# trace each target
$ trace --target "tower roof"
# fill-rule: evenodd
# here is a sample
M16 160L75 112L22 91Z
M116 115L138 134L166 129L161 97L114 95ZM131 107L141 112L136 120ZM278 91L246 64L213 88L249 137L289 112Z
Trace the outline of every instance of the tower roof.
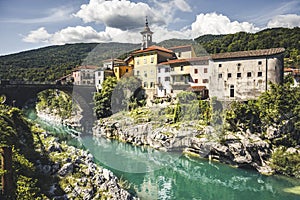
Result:
M148 20L146 16L145 26L143 31L139 33L143 34L148 33L153 34L153 33L150 29L148 24Z

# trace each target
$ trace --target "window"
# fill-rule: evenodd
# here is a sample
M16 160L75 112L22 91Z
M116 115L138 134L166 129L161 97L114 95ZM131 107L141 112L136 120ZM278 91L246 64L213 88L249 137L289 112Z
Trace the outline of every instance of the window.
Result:
M144 58L144 64L147 64L147 60L148 59Z
M204 73L208 73L208 69L206 68L204 68Z
M222 74L218 74L218 77L219 79L222 78Z
M158 73L160 73L160 68L158 68Z
M194 69L194 73L197 74L198 74L198 69Z
M147 88L148 85L147 82L144 82L144 88Z
M230 97L234 97L234 86L232 84L230 87Z
M202 83L203 82L204 83L208 83L209 82L208 79L203 79Z
M101 72L98 72L98 76L101 76ZM75 75L76 75L76 74L75 73Z
M101 84L101 80L100 79L98 83Z
M174 67L171 67L171 71L174 71Z
M154 57L151 57L151 63L154 63Z
M160 85L161 81L161 77L158 77L158 82Z
M148 72L144 71L144 76L147 77L147 73Z
M258 77L262 77L262 72L258 72L258 76L257 74Z
M241 65L241 63L239 63L236 65L240 67Z
M128 70L130 69L126 69L126 72L130 71Z
M247 77L251 77L251 72L247 72Z
M150 82L150 88L153 88L154 86L154 82Z
M258 65L262 65L262 61L258 61Z
M180 70L183 71L184 70L184 66L180 66Z
M241 78L241 73L237 73L237 78Z
M228 73L227 77L230 78L232 77L232 74L230 73Z
M170 72L170 68L166 67L168 68L165 68L165 72Z
M181 81L184 80L184 76L180 76L180 79Z
M136 74L138 77L140 74L140 73L137 69Z
M194 79L194 83L198 83L198 79Z
M114 70L116 74L118 70L118 69L116 67Z
M217 65L220 67L222 67L222 64Z
M165 81L170 81L170 77L165 77Z
M140 64L139 59L136 60L136 61L137 66L138 65Z

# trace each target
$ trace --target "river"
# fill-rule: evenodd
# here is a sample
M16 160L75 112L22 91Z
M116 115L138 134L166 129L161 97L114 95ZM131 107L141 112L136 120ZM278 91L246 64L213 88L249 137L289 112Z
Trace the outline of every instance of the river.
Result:
M70 135L70 130L64 127L54 126L43 121L36 120L42 127L51 132L63 141L71 145L89 150L95 158L97 163L109 169L118 176L130 183L130 189L136 193L142 199L160 199L165 200L170 199L207 200L212 199L235 200L233 199L251 200L255 199L274 200L293 200L300 199L300 196L290 192L292 188L300 186L300 180L281 176L265 176L251 170L237 169L227 165L202 159L195 158L157 151L151 148L134 146L116 141L103 138L96 138L92 136L87 136L75 138ZM28 114L31 119L33 114Z

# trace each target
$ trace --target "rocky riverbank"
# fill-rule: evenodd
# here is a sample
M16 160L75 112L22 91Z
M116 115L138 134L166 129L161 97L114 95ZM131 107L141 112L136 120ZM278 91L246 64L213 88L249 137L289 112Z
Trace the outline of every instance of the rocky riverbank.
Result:
M59 182L50 187L49 195L53 197L53 199L112 199L123 200L138 199L124 189L121 181L110 171L97 165L94 161L93 157L89 152L69 146L65 143L60 143L58 139L45 132L41 132L38 136L38 140L42 142L38 151L49 156L51 163L45 163L39 160L36 161L36 168L46 176L50 175L59 177ZM61 194L63 190L64 196L57 196L57 194Z
M83 116L79 113L73 115L69 118L62 118L61 116L54 114L48 109L42 110L38 110L40 109L36 108L37 112L37 116L44 121L50 122L50 123L61 126L61 125L69 127L71 127L74 129L80 129L81 127L80 121L82 117Z
M148 122L136 124L128 118L124 120L114 120L112 117L100 120L93 130L93 134L97 137L103 137L117 139L124 142L130 143L134 145L147 145L160 150L182 152L222 162L236 167L254 169L263 174L270 175L276 173L270 164L270 160L273 149L270 139L275 136L277 130L268 129L268 134L264 138L252 133L248 130L234 133L230 132L222 133L218 133L213 126L199 126L194 122L186 122L176 126L171 124ZM287 151L291 151L300 153L299 149L293 148Z

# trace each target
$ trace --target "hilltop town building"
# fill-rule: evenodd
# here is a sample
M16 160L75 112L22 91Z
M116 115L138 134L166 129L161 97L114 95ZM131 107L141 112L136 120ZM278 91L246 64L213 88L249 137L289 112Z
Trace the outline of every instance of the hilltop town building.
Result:
M269 89L269 82L278 83L278 84L283 82L283 58L284 48L275 48L271 49L258 50L235 52L223 53L212 55L212 62L210 62L209 67L211 70L209 82L209 87L210 97L216 97L221 100L245 100L257 98L261 93Z
M90 66L86 65L88 66L80 66L78 67L74 70L72 75L74 79L74 85L95 85L95 70L96 70L100 67L96 66Z

